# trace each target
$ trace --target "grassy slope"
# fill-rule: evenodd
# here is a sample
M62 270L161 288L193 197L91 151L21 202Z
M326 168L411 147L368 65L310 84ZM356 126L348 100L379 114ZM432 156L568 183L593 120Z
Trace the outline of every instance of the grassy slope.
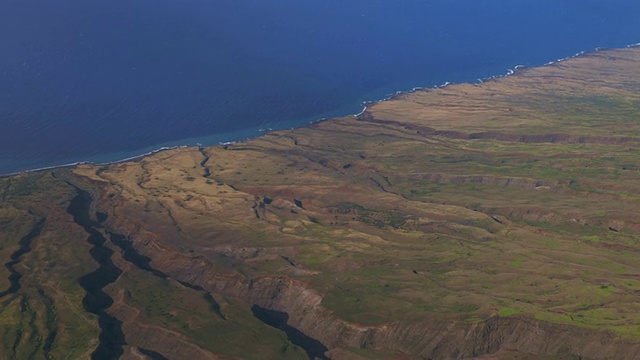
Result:
M87 235L66 212L70 200L75 194L74 189L47 173L40 173L11 178L0 179L2 203L0 210L0 251L4 264L18 247L17 243L40 218L47 217L41 234L32 241L31 250L20 257L20 262L14 267L22 276L18 292L0 298L0 359L29 358L42 359L46 358L67 359L88 358L97 345L99 330L96 316L85 312L81 302L85 294L77 282L81 276L94 270L98 266L89 256L90 247L86 242ZM186 347L200 348L217 355L246 358L281 358L298 359L306 357L304 351L289 342L284 334L263 324L252 316L248 305L231 300L219 299L225 319L220 319L200 292L182 286L173 280L160 279L140 270L123 260L119 250L112 244L107 243L115 252L113 259L117 266L124 270L117 282L104 289L116 302L108 311L124 322L123 328L129 346L154 349L159 338L165 336L164 342L181 354ZM9 271L3 266L0 273L0 291L9 288ZM47 346L48 337L55 339Z
M640 335L640 319L635 301L638 245L637 240L638 142L618 142L618 138L633 136L638 128L639 79L633 77L638 66L638 49L599 53L564 64L527 71L520 75L478 86L462 85L440 90L403 95L399 99L374 105L369 111L371 118L398 121L398 126L348 118L321 123L305 129L276 132L250 142L210 150L212 178L256 196L264 196L287 203L266 205L259 225L278 234L276 246L296 246L292 260L304 269L321 272L307 279L326 293L324 304L346 318L364 323L379 323L395 319L415 319L426 313L452 314L471 319L523 313L545 320L613 331L636 338ZM569 139L535 143L481 139L472 140L418 134L411 124L464 133L493 132L522 135L541 134L567 134ZM249 244L260 248L268 245L262 236ZM251 266L271 271L278 267L257 262ZM305 209L296 208L294 198L301 201Z
M2 332L2 358L43 358L47 355L55 358L66 359L86 357L97 343L98 329L95 317L84 312L82 305L83 290L76 282L77 278L93 270L95 266L87 255L89 247L82 241L72 241L76 237L83 239L83 230L78 228L69 219L65 211L66 202L72 193L70 188L62 185L47 174L32 174L0 180L2 201L0 227L4 264L16 249L18 240L27 234L39 219L47 218L41 233L31 244L32 251L23 255L14 269L22 274L21 289L0 299L0 328ZM8 289L8 273L3 266L1 289ZM45 350L47 340L52 333L56 334L50 349Z

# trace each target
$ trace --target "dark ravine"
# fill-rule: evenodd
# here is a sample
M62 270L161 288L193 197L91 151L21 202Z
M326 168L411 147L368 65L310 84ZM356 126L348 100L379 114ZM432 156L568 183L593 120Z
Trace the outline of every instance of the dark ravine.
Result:
M47 309L47 325L49 333L45 339L43 347L45 358L49 358L49 354L52 348L57 335L57 329L55 310L55 306L51 298L47 296L45 292L42 288L38 288L38 293L41 297L43 302Z
M205 178L209 178L211 175L210 169L206 166L206 165L210 158L208 154L204 151L204 148L200 147L199 150L204 157L204 159L200 164L201 167L204 168L204 173L203 177Z
M20 329L18 333L12 346L12 352L14 357L18 350L18 348L22 339L23 333L22 329ZM23 313L27 311L28 305L27 298L23 295L20 301L20 311Z
M189 283L179 280L178 281L182 286L186 287L195 291L202 292L204 300L209 304L210 310L222 319L227 320L222 312L219 304L213 297L210 293L200 286Z
M107 239L95 228L100 225L90 219L90 208L93 200L90 193L71 184L76 190L77 194L70 202L67 212L73 216L75 222L89 234L87 241L93 246L90 250L90 255L99 265L98 269L81 277L78 282L86 292L83 302L85 310L98 316L98 321L100 329L99 344L91 355L91 359L118 359L123 353L123 347L126 343L122 329L122 322L105 312L113 303L113 299L103 291L104 287L117 280L121 273L120 269L116 267L111 258L113 251L104 245Z
M96 218L99 223L101 223L105 222L108 218L108 213L100 211L96 211Z
M121 249L123 258L140 269L151 273L155 276L166 279L170 276L150 266L151 259L140 254L136 251L131 242L123 235L107 231L108 234L112 243Z
M176 279L182 286L198 291L202 291L205 299L210 303L212 311L225 320L226 319L220 307L211 294L218 294L222 296L239 299L253 305L251 309L253 315L259 320L264 323L283 332L291 342L304 350L310 359L330 359L324 354L330 349L318 340L306 334L298 328L289 324L289 314L283 311L273 310L265 307L269 305L259 302L261 305L256 304L257 299L241 290L237 291L230 290L234 287L232 283L227 283L231 279L225 278L224 284L218 284L222 288L212 287L206 288L197 284L198 280L186 278L181 270L176 273L175 268L164 268L168 277ZM139 269L143 266L148 266L147 257L138 253L139 259L145 259L142 263L138 264L134 263ZM132 245L132 251L138 251ZM249 289L253 286L247 283ZM201 273L201 269L196 271Z
M138 351L142 354L152 359L153 360L167 360L169 359L159 353L158 352L147 349L142 348L138 348Z
M10 284L8 289L0 292L0 298L4 297L9 294L15 293L21 288L20 281L22 275L14 268L21 260L22 256L30 252L31 250L31 244L35 238L39 236L45 223L46 219L40 219L34 226L29 233L20 239L19 244L19 249L11 254L9 262L5 263L5 266L10 273L9 277L8 277Z
M163 272L154 268L150 264L151 260L150 258L140 254L134 247L132 242L123 235L106 230L111 242L119 248L121 248L123 259L137 267L138 269L149 272L153 275L162 279L167 279L170 277ZM203 289L202 287L178 280L178 284L195 291L202 292L204 300L209 304L212 311L225 321L225 318L221 311L221 307L215 300L211 294Z
M289 317L287 313L264 308L254 304L251 309L252 312L255 317L264 323L280 330L284 332L292 343L304 349L311 360L318 359L329 360L325 353L329 349L317 340L308 336L296 328L291 326L287 322Z

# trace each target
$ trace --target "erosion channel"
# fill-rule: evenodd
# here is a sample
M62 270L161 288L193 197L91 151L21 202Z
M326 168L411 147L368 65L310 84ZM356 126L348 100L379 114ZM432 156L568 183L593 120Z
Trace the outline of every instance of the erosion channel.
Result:
M90 251L90 256L100 265L96 270L80 278L79 283L87 293L82 302L85 310L98 316L100 329L99 344L92 355L92 359L112 359L119 358L122 354L125 341L121 322L106 312L113 302L112 298L103 291L104 287L116 280L121 273L120 269L115 266L111 258L113 251L104 245L106 239L96 228L98 224L91 220L89 213L92 200L90 193L75 186L77 194L71 201L67 210L73 217L75 222L89 234L87 241L93 246Z

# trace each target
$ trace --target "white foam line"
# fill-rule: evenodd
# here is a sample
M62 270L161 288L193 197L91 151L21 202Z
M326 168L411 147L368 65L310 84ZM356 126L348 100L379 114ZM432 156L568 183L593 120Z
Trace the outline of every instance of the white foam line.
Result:
M139 159L162 151L180 148L186 148L190 145L179 145L181 146L166 147L162 147L152 151L118 160L105 162L80 161L59 165L55 165L20 171L7 174L0 175L0 177L3 177L21 174L56 169L61 168L65 168L84 164L101 165L107 165L116 164Z
M81 162L76 162L59 165L54 165L50 166L31 169L21 171L5 174L0 175L0 178L29 173L42 171L69 167L90 163L86 161L79 161Z
M139 155L133 156L119 160L110 162L100 163L95 164L97 165L115 164L119 163L136 160L140 158L155 154L156 153L167 150L182 148L185 148L189 146L187 145L179 145L181 146L166 147L162 147L158 149L144 153Z
M581 51L571 56L570 56L545 63L543 66L547 66L555 64L561 62L565 61L591 53L610 50L610 48L602 47L597 47L592 51ZM631 48L640 47L640 43L632 43L634 44L629 44L623 47L626 48Z
M360 116L366 112L368 108L367 106L363 106L365 107L358 113L354 115L354 117L358 117Z
M393 95L389 95L377 101L368 101L362 102L365 106L362 111L354 115L356 117L362 115L367 109L367 105L390 100L395 96L401 94L424 90L428 90L430 88L420 87L415 87L409 91L398 91ZM477 81L481 84L488 81L516 74L520 70L526 69L526 65L519 64L512 69L508 69L506 75L495 75L483 78L478 78ZM591 51L581 51L573 55L544 63L542 66L548 66L588 54ZM434 85L431 89L441 89L453 84L447 81L441 85ZM630 44L626 46L627 48L636 47L640 47L640 42L638 43ZM597 47L593 52L603 51L607 50L607 48Z

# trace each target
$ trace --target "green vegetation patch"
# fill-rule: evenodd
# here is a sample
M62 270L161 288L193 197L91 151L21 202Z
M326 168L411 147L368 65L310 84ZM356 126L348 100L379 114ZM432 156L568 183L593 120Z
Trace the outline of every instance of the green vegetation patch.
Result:
M501 308L498 313L499 316L504 317L515 315L523 312L519 309L513 308Z

